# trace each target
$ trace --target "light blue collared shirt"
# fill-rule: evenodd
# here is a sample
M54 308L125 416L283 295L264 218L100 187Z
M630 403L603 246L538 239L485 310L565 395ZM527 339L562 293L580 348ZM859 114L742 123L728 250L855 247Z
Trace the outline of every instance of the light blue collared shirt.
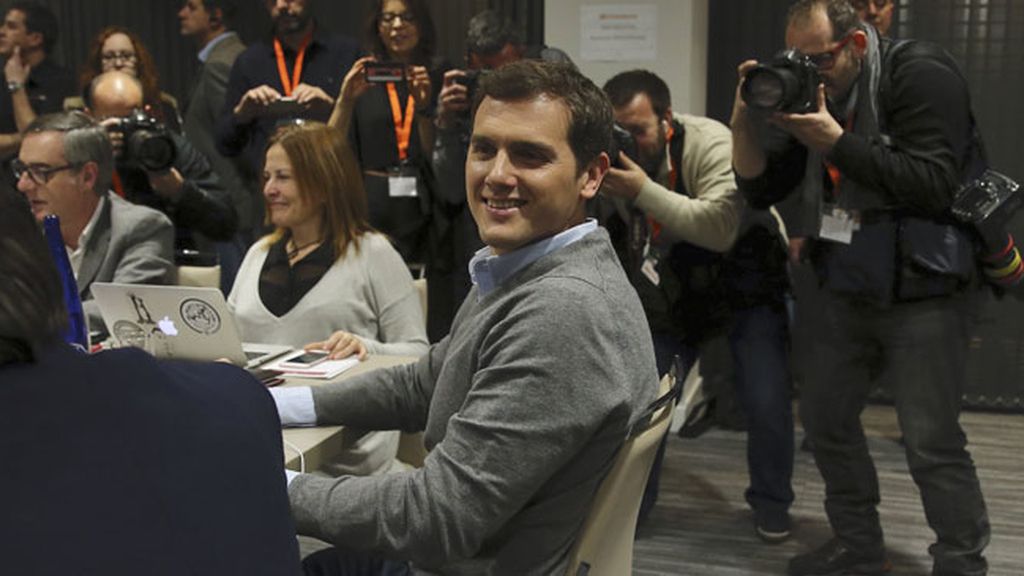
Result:
M211 41L206 44L198 54L198 59L205 64L214 48L220 43L225 40L230 36L237 34L232 31L225 31L211 40Z
M597 229L596 219L588 218L582 223L550 237L527 245L503 255L494 255L490 247L485 247L476 252L469 264L469 270L472 281L478 288L477 299L481 299L515 273L544 256L572 244Z

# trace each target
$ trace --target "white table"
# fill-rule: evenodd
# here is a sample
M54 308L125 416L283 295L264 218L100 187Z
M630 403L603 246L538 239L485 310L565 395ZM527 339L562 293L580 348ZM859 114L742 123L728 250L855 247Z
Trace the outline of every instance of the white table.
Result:
M321 426L308 428L288 428L282 430L282 436L290 445L286 444L283 449L286 467L299 471L300 459L296 449L302 452L305 458L305 468L307 472L320 468L323 462L329 461L338 455L342 446L344 426ZM318 386L341 380L376 369L415 362L418 358L406 356L369 355L365 361L330 380L289 377L280 385L285 387L304 386Z

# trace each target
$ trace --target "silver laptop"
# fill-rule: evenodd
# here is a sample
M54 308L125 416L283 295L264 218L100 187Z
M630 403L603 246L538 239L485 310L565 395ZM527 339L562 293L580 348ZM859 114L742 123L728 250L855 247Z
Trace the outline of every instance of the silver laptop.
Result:
M156 357L208 361L224 358L239 366L253 368L290 351L292 347L280 345L241 343L233 317L221 292L216 288L100 283L91 284L91 290L110 334L118 346L132 346L145 349Z

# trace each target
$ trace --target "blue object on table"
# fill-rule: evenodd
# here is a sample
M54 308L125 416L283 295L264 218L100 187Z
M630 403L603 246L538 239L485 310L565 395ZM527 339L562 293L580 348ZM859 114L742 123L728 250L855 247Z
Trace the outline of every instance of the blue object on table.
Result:
M44 233L60 278L68 320L68 327L64 334L65 341L70 345L87 353L89 349L89 341L88 328L81 303L75 278L60 229L60 221L58 216L50 214L46 216L43 223Z

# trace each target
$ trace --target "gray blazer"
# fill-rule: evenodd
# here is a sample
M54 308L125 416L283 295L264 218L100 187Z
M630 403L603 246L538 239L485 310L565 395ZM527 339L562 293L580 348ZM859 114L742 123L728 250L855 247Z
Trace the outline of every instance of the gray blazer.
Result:
M215 141L215 126L223 106L228 79L235 60L246 47L236 35L232 33L213 48L207 60L201 67L194 83L187 102L184 120L184 131L187 138L196 149L208 158L214 171L230 194L239 222L239 230L244 233L260 223L262 211L257 209L258 195L254 193L255 188L248 183L244 175L245 163L241 158L225 158L217 151Z
M101 330L104 325L96 303L92 299L91 288L92 282L112 282L136 284L172 284L176 278L173 262L174 230L170 220L162 213L150 208L133 204L107 191L101 213L87 241L80 266L77 281L80 296L91 330Z

